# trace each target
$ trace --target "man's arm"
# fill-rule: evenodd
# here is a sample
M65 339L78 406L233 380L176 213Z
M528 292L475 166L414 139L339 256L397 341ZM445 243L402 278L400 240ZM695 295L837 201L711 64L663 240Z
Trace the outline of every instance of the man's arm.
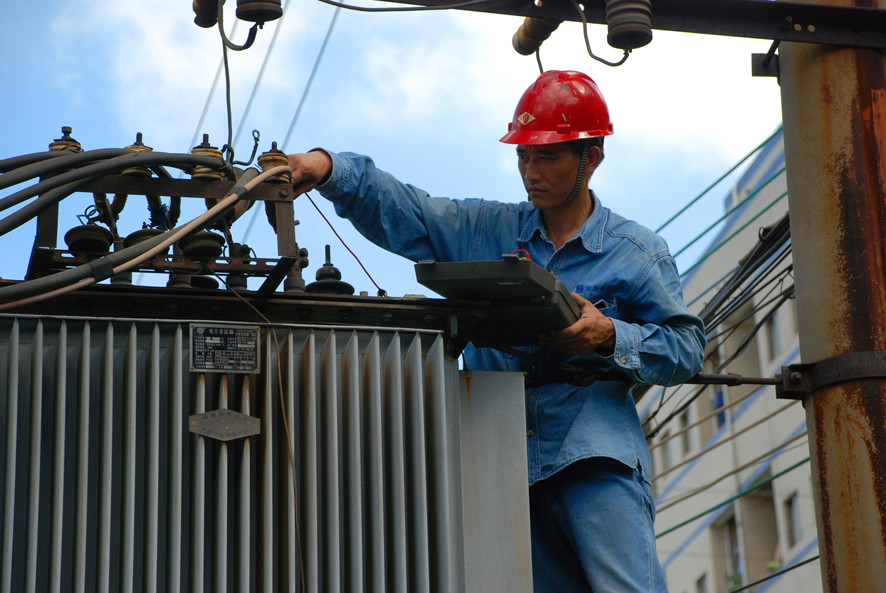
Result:
M414 261L429 259L440 261L467 261L472 260L485 209L483 200L455 200L430 196L427 192L397 179L389 173L378 169L370 157L349 153L331 153L319 149L305 154L293 154L288 157L295 190L300 193L315 189L333 204L338 215L349 220L362 235L380 247ZM518 231L506 231L516 236ZM490 223L494 230L499 224Z

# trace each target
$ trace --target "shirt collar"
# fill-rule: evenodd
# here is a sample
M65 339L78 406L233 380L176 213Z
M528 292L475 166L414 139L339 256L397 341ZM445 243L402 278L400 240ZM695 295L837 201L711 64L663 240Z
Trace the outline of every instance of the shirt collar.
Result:
M576 235L582 242L583 247L589 252L598 253L602 251L604 232L608 220L609 210L603 207L598 197L591 191L591 195L594 205L593 212L578 231ZM535 208L524 224L518 240L522 242L530 242L534 236L538 235L544 240L548 240L547 232L540 212Z

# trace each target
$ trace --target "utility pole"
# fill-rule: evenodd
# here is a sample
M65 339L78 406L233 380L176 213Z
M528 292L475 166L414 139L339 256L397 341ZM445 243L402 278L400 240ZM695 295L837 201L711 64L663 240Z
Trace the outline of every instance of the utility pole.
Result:
M886 55L883 50L846 48L833 45L782 43L779 49L787 181L789 197L801 358L804 364L836 361L840 380L804 394L811 453L823 582L828 593L881 591L886 581L886 359L886 346ZM886 9L886 0L850 0L840 4ZM835 4L834 0L813 0L819 4Z

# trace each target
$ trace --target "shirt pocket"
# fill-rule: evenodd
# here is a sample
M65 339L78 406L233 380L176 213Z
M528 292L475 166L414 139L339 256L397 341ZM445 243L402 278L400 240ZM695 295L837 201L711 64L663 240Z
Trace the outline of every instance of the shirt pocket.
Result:
M619 300L614 297L611 296L602 298L589 299L596 308L606 317L621 320L626 320L626 317L619 306Z

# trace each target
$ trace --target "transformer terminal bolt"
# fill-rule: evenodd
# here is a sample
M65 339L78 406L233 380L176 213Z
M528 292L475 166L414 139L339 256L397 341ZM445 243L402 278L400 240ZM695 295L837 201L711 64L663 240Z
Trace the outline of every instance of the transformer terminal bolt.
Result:
M204 133L202 143L196 146L191 150L191 154L215 157L219 159L223 158L221 150L209 144L209 135ZM217 179L221 179L223 176L222 172L207 167L199 166L195 166L191 172L192 179L207 179L212 180Z
M153 151L152 147L146 146L142 140L143 136L141 132L137 132L135 141L133 144L126 147L127 149L139 152L151 152ZM127 175L132 175L149 177L153 175L148 167L132 167L123 170L120 174Z
M266 171L277 166L288 166L288 157L284 152L278 149L277 142L272 142L271 149L263 153L258 157L257 162L262 171ZM283 182L290 183L291 177L289 173L284 173L270 178L266 181Z
M69 125L61 127L62 137L53 141L53 142L49 144L49 150L53 151L62 150L67 150L73 152L81 152L82 148L81 144L70 136L72 129Z

